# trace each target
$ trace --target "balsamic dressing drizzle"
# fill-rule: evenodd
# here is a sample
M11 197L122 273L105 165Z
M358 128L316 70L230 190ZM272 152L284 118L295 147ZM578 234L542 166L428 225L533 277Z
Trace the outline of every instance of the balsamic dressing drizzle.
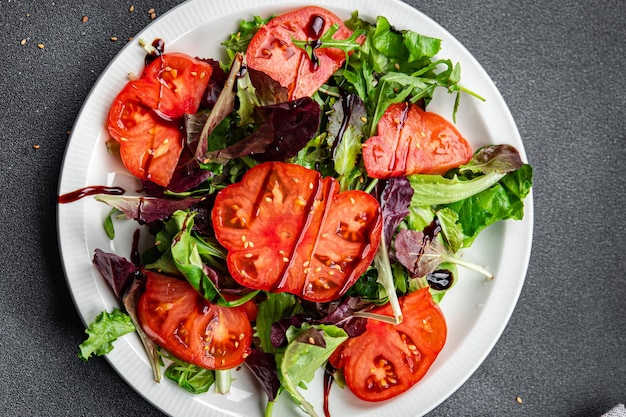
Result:
M97 194L122 195L126 192L123 188L119 187L95 186L88 186L83 188L58 196L58 203L64 204L74 202L79 200L85 197Z
M315 52L321 45L321 41L318 39L321 37L325 24L325 20L322 16L314 14L310 17L309 21L305 27L304 26L304 31L307 37L311 39L310 44L312 49L311 54L311 66L312 70L316 70L319 66L319 59Z

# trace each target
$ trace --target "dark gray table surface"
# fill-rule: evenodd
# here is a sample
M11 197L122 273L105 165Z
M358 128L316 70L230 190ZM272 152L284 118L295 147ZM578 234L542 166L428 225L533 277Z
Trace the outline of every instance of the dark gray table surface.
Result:
M494 0L461 1L411 0L411 4L439 23L464 44L492 77L508 104L520 131L530 163L535 167L535 228L532 254L524 288L507 328L484 362L462 387L428 416L597 416L626 399L626 226L625 214L626 106L626 3L622 0L566 1ZM84 329L72 301L60 263L57 242L55 210L58 177L69 131L95 80L130 37L152 22L147 12L152 7L160 16L181 1L22 1L0 0L0 175L2 179L0 327L0 416L153 416L162 415L130 387L101 357L85 363L77 359L77 346L84 338Z

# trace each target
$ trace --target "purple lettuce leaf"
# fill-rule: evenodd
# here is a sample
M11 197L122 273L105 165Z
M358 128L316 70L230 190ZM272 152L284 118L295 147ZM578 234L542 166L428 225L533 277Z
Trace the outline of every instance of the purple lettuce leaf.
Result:
M257 159L263 161L284 160L295 156L317 133L321 119L321 106L310 97L303 97L292 101L257 108L255 112L255 118L270 126L273 133L273 139L263 154L257 155Z
M198 197L190 197L181 199L133 196L118 196L103 194L98 194L93 198L121 211L128 218L136 220L141 224L149 224L158 221L162 221L170 217L175 211L188 209L202 199Z
M267 395L269 400L272 401L276 399L281 385L278 375L276 361L274 355L262 351L258 349L253 348L250 353L246 358L244 363L256 378Z
M274 104L288 101L288 90L273 79L263 72L252 69L253 68L246 67L251 82L254 87L255 94L260 103L265 104Z
M388 180L380 196L383 219L383 238L385 239L386 247L390 248L393 235L401 222L409 213L409 209L414 191L406 177L396 177Z
M105 252L100 249L96 249L93 258L93 263L95 267L113 290L116 296L121 300L125 292L134 281L140 270L137 266L125 258L115 254Z

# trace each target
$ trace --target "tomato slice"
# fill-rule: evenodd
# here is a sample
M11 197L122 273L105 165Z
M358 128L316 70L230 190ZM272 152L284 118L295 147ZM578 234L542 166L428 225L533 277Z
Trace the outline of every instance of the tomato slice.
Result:
M266 74L279 83L288 90L290 100L306 96L310 96L320 88L345 61L345 53L339 49L319 47L314 51L318 62L313 62L304 51L293 44L293 39L302 40L316 40L334 24L338 24L339 28L333 37L337 39L345 39L351 36L352 31L345 26L343 22L338 16L326 9L315 6L309 6L290 11L275 17L259 30L250 41L246 54L248 66Z
M442 174L469 161L473 153L471 147L454 126L442 117L432 112L425 112L418 105L406 103L397 103L389 106L381 118L378 125L378 135L369 138L363 145L363 159L368 175L375 178L386 178L416 174Z
M337 368L343 368L346 384L357 397L367 401L375 402L390 399L406 391L422 379L444 346L447 333L446 322L440 309L433 301L427 287L400 298L404 321L397 326L368 318L365 333L347 340L330 358L330 363ZM391 306L387 305L372 311L373 313L392 316Z
M145 98L144 104L157 111L164 117L175 119L179 118L186 114L194 114L198 109L212 73L212 68L209 63L193 58L185 54L175 52L161 55L152 61L144 70L142 78L156 80L158 87L158 95L148 94Z
M227 263L230 274L237 282L249 288L278 292L289 292L311 301L329 301L342 295L365 271L371 263L380 241L382 220L378 200L363 191L339 192L338 182L331 177L323 178L318 172L298 165L279 162L268 162L254 167L245 174L240 183L230 185L218 193L212 213L212 219L218 241L228 250Z
M240 365L249 353L252 337L252 329L248 318L242 309L219 306L209 302L197 293L186 281L149 271L143 271L147 279L145 291L141 296L137 306L138 321L143 331L157 344L178 358L185 361L207 369L229 369Z
M129 81L113 101L108 115L107 128L111 137L120 143L120 156L124 165L132 175L144 180L148 180L165 187L169 184L183 149L182 118L184 114L197 112L212 72L212 67L207 63L179 53L163 54L154 60L145 69L141 78Z

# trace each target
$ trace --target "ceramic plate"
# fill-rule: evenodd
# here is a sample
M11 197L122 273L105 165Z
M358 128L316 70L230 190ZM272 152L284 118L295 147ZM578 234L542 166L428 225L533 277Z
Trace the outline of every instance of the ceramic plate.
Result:
M426 414L458 389L486 357L501 334L515 306L525 278L532 240L533 208L531 195L526 199L525 220L503 222L490 227L481 234L471 249L464 252L464 258L488 267L496 278L488 283L467 270L461 270L458 282L441 303L449 328L447 344L425 378L407 393L387 402L371 404L358 400L347 390L333 389L330 398L331 413L336 416L416 416ZM443 40L440 56L462 64L462 85L486 98L483 102L464 96L457 117L457 127L475 148L490 143L508 143L517 147L525 160L524 148L514 121L497 88L480 65L464 47L442 27L420 12L397 0L317 0L315 4L330 9L346 20L357 7L361 17L371 21L383 14L397 29L411 29ZM126 82L128 72L141 72L144 52L135 41L123 49L102 74L85 102L73 129L64 160L59 187L60 195L89 185L119 185L130 191L138 184L127 175L121 163L106 151L105 119L111 102ZM62 259L70 291L83 321L88 324L103 310L109 311L118 306L117 300L90 262L97 247L128 257L131 249L131 236L136 227L133 221L117 225L114 242L106 237L101 225L110 208L87 197L74 203L58 205L59 241ZM225 395L214 394L190 395L166 379L158 385L152 379L152 373L139 339L133 334L120 338L107 358L123 379L157 408L172 416L263 416L265 397L246 370L239 371L230 393ZM165 13L134 38L150 41L158 37L166 41L166 51L182 51L196 56L220 58L223 53L219 44L238 28L239 22L257 15L265 17L304 5L301 1L261 0L206 1L191 0ZM448 118L452 115L453 96L441 91L428 108ZM321 372L303 394L322 413L322 379ZM302 415L289 398L283 395L274 410L274 416Z

